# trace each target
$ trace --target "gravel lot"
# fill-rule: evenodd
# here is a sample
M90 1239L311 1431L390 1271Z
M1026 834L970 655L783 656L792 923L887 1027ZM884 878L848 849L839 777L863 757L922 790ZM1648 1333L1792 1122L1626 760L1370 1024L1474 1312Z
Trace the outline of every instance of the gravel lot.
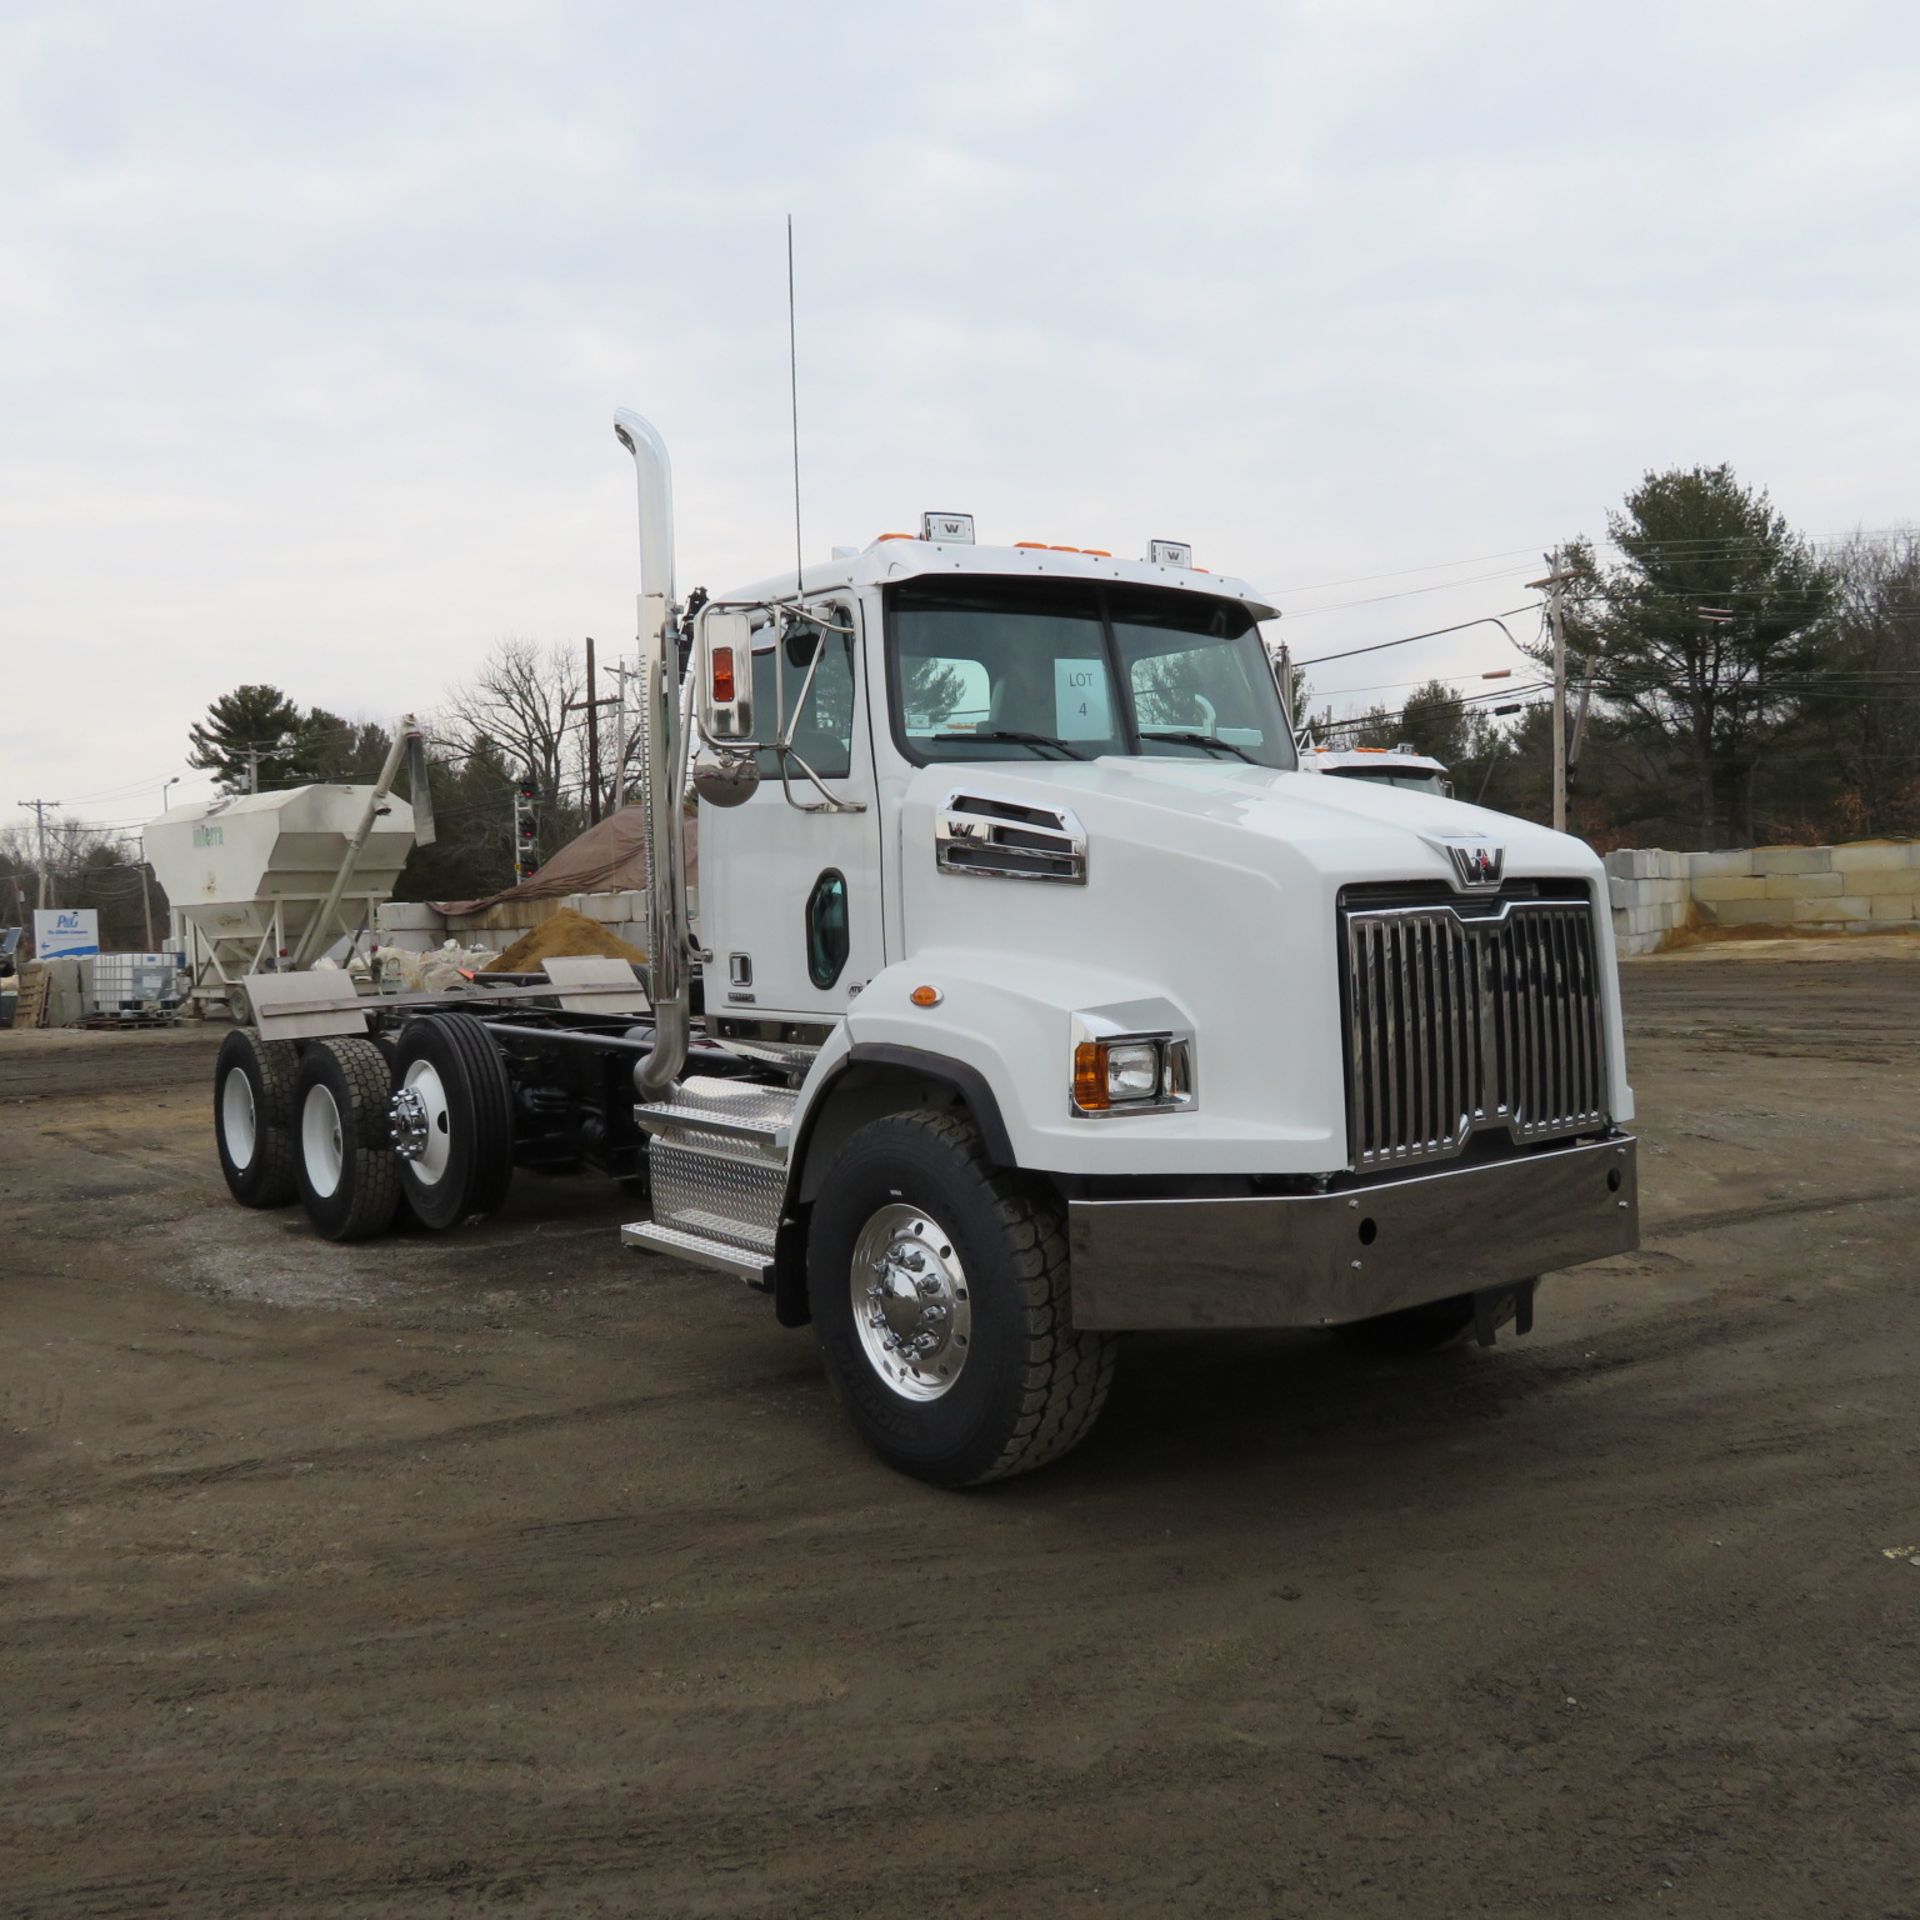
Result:
M972 1497L933 1493L872 1463L836 1417L806 1334L782 1332L758 1295L619 1250L617 1194L522 1176L510 1211L479 1232L333 1248L297 1212L252 1215L226 1202L208 1123L213 1035L0 1036L0 1909L10 1916L183 1915L1394 1915L1920 1916L1920 944L1870 954L1688 955L1626 969L1647 1239L1641 1254L1547 1283L1532 1339L1386 1364L1311 1335L1136 1337L1094 1440L1061 1468Z

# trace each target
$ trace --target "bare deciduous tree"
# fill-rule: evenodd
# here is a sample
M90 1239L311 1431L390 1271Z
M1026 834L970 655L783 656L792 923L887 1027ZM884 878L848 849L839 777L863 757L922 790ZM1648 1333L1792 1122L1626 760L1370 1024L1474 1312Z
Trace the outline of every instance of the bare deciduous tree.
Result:
M530 772L548 810L559 810L569 788L578 788L578 713L568 709L581 698L581 664L571 648L557 644L544 648L529 639L509 638L498 641L479 670L450 696L443 732L457 736L466 748L491 741L516 771Z

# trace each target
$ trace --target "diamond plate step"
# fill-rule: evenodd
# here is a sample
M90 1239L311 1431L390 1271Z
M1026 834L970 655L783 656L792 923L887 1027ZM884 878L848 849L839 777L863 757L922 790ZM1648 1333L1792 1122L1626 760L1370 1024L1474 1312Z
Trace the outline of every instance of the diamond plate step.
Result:
M680 1137L691 1134L721 1137L749 1143L783 1159L790 1140L790 1123L798 1095L795 1090L714 1077L691 1076L677 1085L666 1100L639 1103L634 1110L637 1123L650 1134Z
M624 1225L621 1231L622 1242L725 1273L764 1288L773 1285L773 1270L771 1257L701 1233L649 1222Z

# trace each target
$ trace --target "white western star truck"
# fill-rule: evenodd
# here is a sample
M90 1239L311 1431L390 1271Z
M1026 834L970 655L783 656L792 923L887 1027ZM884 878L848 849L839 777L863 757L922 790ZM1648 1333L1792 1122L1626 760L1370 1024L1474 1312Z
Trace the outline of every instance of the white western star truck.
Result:
M549 978L366 1001L332 975L267 976L254 987L255 1025L225 1043L215 1101L222 1162L236 1197L258 1206L298 1197L333 1238L378 1231L403 1201L429 1226L450 1227L497 1205L514 1165L597 1166L649 1195L625 1241L766 1289L783 1324L813 1324L829 1377L857 1429L891 1465L946 1486L979 1483L1044 1465L1086 1436L1106 1397L1123 1331L1329 1327L1399 1352L1530 1322L1537 1276L1637 1245L1636 1164L1609 914L1599 860L1577 840L1440 798L1302 774L1258 623L1276 611L1244 582L1196 568L1187 547L1157 540L1144 560L1036 543L987 548L961 513L728 594L675 596L669 459L653 426L623 410L615 430L638 468L651 910L647 994L619 962L551 962ZM690 923L681 816L688 789L698 798L699 916Z

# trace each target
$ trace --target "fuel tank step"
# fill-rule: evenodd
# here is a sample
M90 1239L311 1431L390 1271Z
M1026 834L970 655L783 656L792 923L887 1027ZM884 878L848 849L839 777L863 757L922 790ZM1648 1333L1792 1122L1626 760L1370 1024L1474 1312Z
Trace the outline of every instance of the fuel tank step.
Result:
M642 1248L693 1264L728 1274L762 1288L771 1288L774 1279L770 1248L764 1253L711 1235L654 1222L637 1222L622 1227L621 1236L623 1244Z

